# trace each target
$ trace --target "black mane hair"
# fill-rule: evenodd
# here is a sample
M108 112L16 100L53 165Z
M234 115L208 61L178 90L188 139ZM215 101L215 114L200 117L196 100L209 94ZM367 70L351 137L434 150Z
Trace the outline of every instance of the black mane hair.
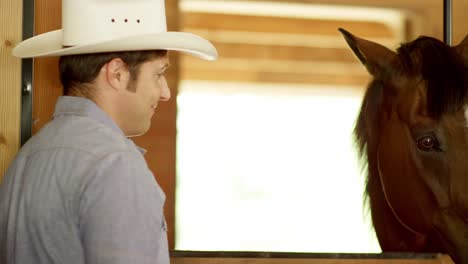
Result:
M402 70L410 74L421 74L423 79L427 82L427 100L428 114L435 119L439 119L443 114L456 112L464 105L466 92L465 82L465 67L462 58L452 49L444 43L434 38L425 36L422 36L414 41L403 45L397 50L401 62L403 66Z

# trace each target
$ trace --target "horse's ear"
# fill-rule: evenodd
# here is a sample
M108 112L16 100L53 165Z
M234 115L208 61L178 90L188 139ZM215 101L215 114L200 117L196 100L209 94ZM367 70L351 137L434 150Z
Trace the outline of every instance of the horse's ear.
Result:
M384 46L377 43L360 38L353 35L347 31L341 28L337 29L342 33L346 41L351 49L361 62L374 77L389 67L394 62L398 55L393 51Z
M463 58L464 61L467 66L468 64L468 35L465 36L465 37L458 45L454 47L458 54L460 54Z

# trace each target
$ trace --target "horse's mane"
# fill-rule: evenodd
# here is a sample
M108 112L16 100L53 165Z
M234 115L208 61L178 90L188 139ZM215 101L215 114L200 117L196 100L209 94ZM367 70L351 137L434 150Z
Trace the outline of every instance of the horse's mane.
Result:
M451 113L460 109L464 105L467 85L466 70L462 59L448 46L437 39L425 36L421 36L414 41L402 45L396 50L402 67L390 70L386 75L395 78L417 77L419 74L427 86L427 110L430 117L437 120L446 113ZM380 117L384 100L384 79L374 78L367 88L354 131L355 140L363 169L367 169L367 178L364 203L367 202L372 194L369 186L375 184L380 185L376 161Z

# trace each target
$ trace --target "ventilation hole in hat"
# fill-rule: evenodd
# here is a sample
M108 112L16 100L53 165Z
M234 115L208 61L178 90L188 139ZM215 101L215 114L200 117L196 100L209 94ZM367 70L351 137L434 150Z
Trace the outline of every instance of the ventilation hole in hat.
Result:
M113 17L111 20L112 23L115 23L115 19Z
M137 19L137 23L140 23L140 19Z
M128 19L124 19L124 22L127 23L128 21Z

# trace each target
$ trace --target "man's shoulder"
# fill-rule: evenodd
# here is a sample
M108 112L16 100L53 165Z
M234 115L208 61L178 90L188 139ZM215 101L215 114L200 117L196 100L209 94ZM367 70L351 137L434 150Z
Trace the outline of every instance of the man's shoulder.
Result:
M125 137L125 136L112 128L90 118L78 116L73 117L53 120L47 124L34 136L27 143L24 148L25 152L30 153L47 150L56 150L60 149L85 153L99 157L105 156L110 153L119 152L135 152L135 147Z

